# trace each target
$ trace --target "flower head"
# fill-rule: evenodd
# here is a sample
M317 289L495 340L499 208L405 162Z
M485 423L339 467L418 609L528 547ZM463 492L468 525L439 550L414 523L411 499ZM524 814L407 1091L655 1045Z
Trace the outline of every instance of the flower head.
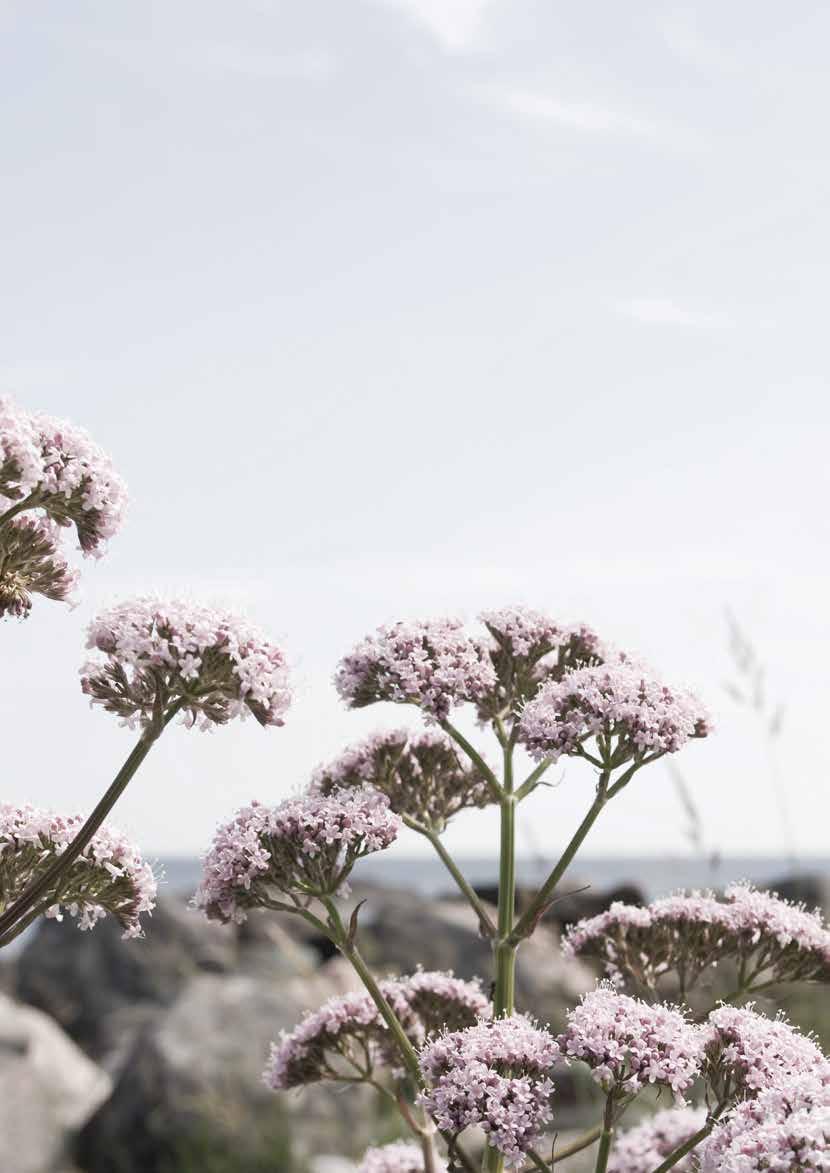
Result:
M368 1148L358 1166L358 1173L424 1173L425 1168L423 1150L417 1143L398 1141L383 1146ZM436 1163L436 1173L443 1173L446 1167L439 1159Z
M553 1092L551 1069L559 1057L559 1050L552 1036L521 1015L484 1021L467 1029L441 1035L422 1050L419 1064L428 1086L420 1101L442 1130L456 1136L470 1125L480 1125L486 1134L489 1145L503 1154L510 1165L519 1165L552 1115L550 1103Z
M362 992L329 999L316 1011L307 1015L292 1032L283 1032L279 1042L273 1044L263 1079L275 1091L320 1081L354 1076L356 1071L368 1077L377 1065L399 1070L401 1062L388 1028L368 993ZM412 1045L420 1049L429 1038L442 1029L456 1029L473 1024L490 1007L478 983L462 981L447 973L419 971L410 976L380 981L380 989L394 1011Z
M47 518L22 515L9 519L0 529L0 616L9 615L25 618L32 608L32 595L37 594L56 601L71 601L79 576L77 570L71 569L59 550L60 536L58 525Z
M380 701L417 704L428 720L439 721L445 719L452 708L465 702L474 701L496 683L493 669L483 646L464 632L462 622L453 618L425 621L402 622L381 628L360 643L341 661L335 676L335 684L340 695L354 709Z
M683 1107L663 1110L633 1127L617 1134L607 1168L608 1173L651 1173L677 1148L697 1133L706 1122L707 1113L705 1108ZM694 1155L690 1153L679 1161L674 1167L680 1173L691 1173L696 1167Z
M173 709L182 710L188 723L206 728L252 712L261 725L281 725L290 701L285 654L245 620L231 613L183 602L140 598L117 605L95 618L88 629L87 646L102 653L103 659L86 663L81 672L82 688L92 701L132 724L148 725Z
M751 1005L740 1008L723 1004L710 1013L704 1030L705 1046L704 1074L720 1100L728 1100L737 1096L750 1097L784 1079L806 1075L818 1078L830 1084L830 1064L812 1038L802 1034L781 1016L772 1020L754 1011Z
M347 749L335 760L315 770L311 790L326 794L337 788L369 784L387 795L392 810L431 828L441 830L452 816L467 807L482 807L492 799L487 784L477 772L460 759L453 742L440 731L433 729L414 734L399 730L375 734L364 741Z
M45 915L58 918L65 912L76 918L81 929L90 929L109 912L123 927L125 937L142 936L140 917L154 908L157 885L151 867L143 861L137 849L121 833L110 827L103 826L60 880L60 891L48 893L55 898ZM84 820L80 815L63 816L27 805L20 807L4 804L0 808L0 909L7 909L65 850L81 830Z
M740 1103L713 1132L700 1151L700 1173L761 1173L766 1170L787 1173L816 1173L827 1170L830 1150L830 1086L808 1075L780 1080L760 1092L757 1097Z
M689 739L706 736L709 730L709 720L699 702L689 693L671 688L654 678L643 666L620 656L602 665L577 669L565 675L562 680L547 682L524 709L520 724L522 739L531 753L538 758L578 754L586 740L600 735L606 743L605 757L608 764L618 766L632 760L641 761L679 750Z
M359 859L390 846L397 836L401 821L389 808L387 797L368 787L338 791L328 796L314 795L286 800L273 808L256 803L240 810L231 822L219 828L204 862L203 878L194 901L211 918L242 923L251 907L267 907L274 894L313 896L343 894L350 870Z
M567 1027L557 1040L565 1057L584 1060L592 1069L593 1077L606 1093L632 1096L650 1084L666 1085L679 1097L688 1089L698 1074L703 1053L704 1033L689 1021L679 1008L658 1004L652 1004L618 993L608 985L602 985L583 996L579 1005L568 1013Z

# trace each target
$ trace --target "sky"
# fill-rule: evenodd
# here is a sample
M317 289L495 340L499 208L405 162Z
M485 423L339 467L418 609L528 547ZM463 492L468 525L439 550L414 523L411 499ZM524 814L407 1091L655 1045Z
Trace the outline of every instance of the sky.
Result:
M114 818L153 855L202 853L217 823L253 797L272 802L301 789L314 766L371 730L415 721L391 705L347 713L330 683L338 659L374 626L401 618L461 614L518 602L593 625L607 638L645 654L667 679L693 685L717 715L717 734L676 756L710 848L729 853L826 853L830 805L827 782L828 408L827 293L830 169L826 144L828 9L763 2L550 5L546 0L145 0L129 3L0 0L0 129L3 145L0 386L25 406L73 419L109 451L131 488L130 518L103 561L84 564L82 601L75 610L40 601L26 623L2 625L3 799L88 810L129 753L135 736L86 702L77 686L87 623L99 607L152 590L230 606L252 616L287 649L296 697L284 730L239 723L210 735L171 727L121 801ZM686 852L688 823L671 773L655 764L606 810L589 845L595 854ZM555 853L591 803L591 773L571 764L521 809L520 849ZM761 719L732 698L727 610L737 617L765 667L767 707L785 706L773 759ZM495 816L487 812L458 819L447 841L461 855L494 851Z

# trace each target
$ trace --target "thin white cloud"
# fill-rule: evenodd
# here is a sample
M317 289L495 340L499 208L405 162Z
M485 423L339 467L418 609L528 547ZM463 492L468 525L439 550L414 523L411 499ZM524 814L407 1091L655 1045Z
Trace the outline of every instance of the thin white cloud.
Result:
M486 10L494 0L375 0L385 6L397 9L408 15L437 40L443 49L450 52L458 52L470 48L481 29Z
M621 111L581 103L565 102L554 97L523 90L493 91L490 96L492 100L503 108L527 118L553 123L576 130L594 133L618 133L651 138L659 136L662 130L657 124Z
M729 318L723 314L700 311L682 306L668 298L634 298L617 303L616 310L625 316L647 325L662 325L688 327L702 329L722 329L734 325Z

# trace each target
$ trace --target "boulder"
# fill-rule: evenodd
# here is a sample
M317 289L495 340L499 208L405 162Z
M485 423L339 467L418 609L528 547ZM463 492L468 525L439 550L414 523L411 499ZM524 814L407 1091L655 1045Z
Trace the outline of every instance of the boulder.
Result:
M335 1152L355 1156L371 1141L375 1094L356 1087L337 1091L323 1085L304 1089L301 1094L275 1094L260 1081L271 1040L297 1023L305 1009L313 1009L332 994L356 987L352 974L337 960L316 976L288 978L277 983L252 975L199 975L190 980L174 1004L138 1036L111 1097L87 1124L80 1135L76 1159L86 1173L164 1173L193 1168L203 1173L232 1167L235 1173L257 1173L288 1169L314 1155Z
M51 1019L41 1012L16 1003L6 996L0 996L0 1169L12 1173L57 1173L68 1169L68 1146L70 1137L94 1112L110 1093L111 1082L107 1074L85 1056Z

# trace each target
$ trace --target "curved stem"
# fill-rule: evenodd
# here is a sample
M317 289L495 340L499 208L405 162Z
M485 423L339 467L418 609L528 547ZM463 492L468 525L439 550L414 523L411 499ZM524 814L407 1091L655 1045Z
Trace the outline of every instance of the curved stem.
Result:
M521 801L537 787L542 777L553 762L553 758L544 758L537 766L527 777L516 792L517 801Z
M563 1146L555 1155L552 1164L554 1165L581 1151L595 1143L600 1137L603 1125L600 1123L576 1138L567 1145Z
M462 733L453 726L447 719L440 722L441 727L464 751L477 768L487 783L495 797L501 799L502 789L496 776L481 755Z
M52 906L56 901L51 893L49 896L34 907L28 914L23 917L6 933L0 939L0 948L9 944L19 936Z
M710 1118L708 1122L683 1144L676 1148L652 1173L665 1173L672 1168L698 1145L710 1134L715 1123L715 1118Z
M28 509L37 507L38 503L38 493L36 489L35 491L12 506L0 515L0 527L20 513Z
M425 827L404 815L403 821L410 827L422 835L429 841L459 889L474 911L478 918L482 935L494 937L497 929L479 897L459 868L435 831Z

